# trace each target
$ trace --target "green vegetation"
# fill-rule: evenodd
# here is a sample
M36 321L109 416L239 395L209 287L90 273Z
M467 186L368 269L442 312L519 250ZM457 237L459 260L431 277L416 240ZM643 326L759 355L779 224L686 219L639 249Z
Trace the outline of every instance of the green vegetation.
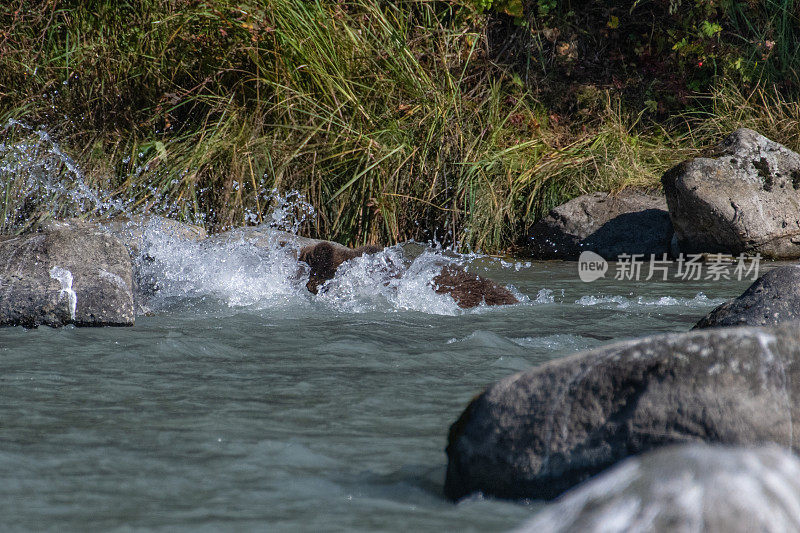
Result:
M0 8L0 126L12 118L47 129L84 170L86 182L141 210L167 213L179 219L203 223L212 231L259 221L270 211L271 190L302 192L318 211L303 232L352 244L435 238L486 252L510 251L533 221L557 203L584 192L656 185L663 170L719 140L720 135L744 124L796 149L800 146L800 111L794 99L800 85L799 4L792 1L708 2L685 0L590 1L272 0L236 2L229 0L48 0L12 0ZM0 173L4 232L46 212L66 216L75 205L52 205L49 188L31 195L27 174ZM33 132L11 124L0 129L6 147L26 141ZM69 172L58 164L49 172Z

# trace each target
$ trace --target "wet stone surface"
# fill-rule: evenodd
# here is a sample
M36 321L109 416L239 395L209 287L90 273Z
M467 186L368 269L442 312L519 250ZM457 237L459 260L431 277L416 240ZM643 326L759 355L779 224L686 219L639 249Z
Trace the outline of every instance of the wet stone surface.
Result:
M132 326L134 321L132 270L131 259L124 245L117 239L101 231L96 225L77 222L51 222L38 232L0 239L0 325L33 327L45 325L55 327L70 324L81 326Z

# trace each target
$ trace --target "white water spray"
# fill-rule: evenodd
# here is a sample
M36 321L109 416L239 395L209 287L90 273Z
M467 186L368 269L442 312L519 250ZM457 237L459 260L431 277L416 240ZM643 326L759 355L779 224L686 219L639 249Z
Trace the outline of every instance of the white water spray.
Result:
M77 295L72 287L73 281L73 274L68 270L58 266L55 266L50 269L49 273L51 278L56 280L61 284L61 289L59 292L59 299L63 296L67 298L70 312L70 318L74 321L76 317L77 303Z
M262 223L255 228L242 228L201 241L194 241L177 234L157 217L136 217L131 205L89 186L81 169L59 146L47 131L11 118L0 130L0 203L0 231L23 226L43 210L58 219L87 213L105 216L118 214L130 219L129 228L137 241L126 243L133 249L141 310L157 309L177 300L210 298L233 307L251 306L266 307L312 301L347 312L366 312L372 310L409 310L442 315L455 315L463 312L449 295L436 293L431 282L445 264L457 264L462 266L483 257L477 254L461 255L448 248L422 246L422 252L407 257L399 246L388 248L377 254L355 259L344 264L318 297L311 296L305 288L309 267L296 259L303 240L296 237L304 223L315 214L313 206L297 191L282 192L266 187L267 177L263 177L257 191L258 211L245 213L245 220ZM71 273L60 268L50 273L62 282L62 294L75 300L71 285ZM156 211L170 212L172 208L152 185L145 185L148 196L154 198ZM100 272L100 276L120 284L110 273ZM523 264L502 264L519 270ZM512 288L519 300L528 300ZM134 169L134 179L144 169Z
M126 213L126 207L122 201L94 190L86 183L85 177L78 165L69 157L43 128L35 128L15 119L10 119L4 126L0 126L0 215L0 229L8 229L23 225L37 212L48 212L56 217L76 216L88 212L107 214L117 212ZM23 133L18 140L14 135L17 131Z

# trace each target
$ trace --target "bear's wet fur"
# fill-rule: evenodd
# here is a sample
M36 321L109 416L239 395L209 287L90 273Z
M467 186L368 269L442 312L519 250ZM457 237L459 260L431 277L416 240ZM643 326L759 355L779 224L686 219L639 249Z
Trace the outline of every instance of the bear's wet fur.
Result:
M506 288L489 279L465 271L462 267L454 265L447 265L442 268L442 272L433 279L434 290L440 294L450 294L460 308L473 308L484 302L488 305L507 305L519 303L518 299Z
M377 253L383 249L377 246L369 245L352 249L326 242L322 242L302 248L297 259L306 263L310 266L309 280L305 287L313 294L318 294L319 286L334 277L339 266L344 262L362 255Z
M455 265L445 265L431 283L435 291L440 294L449 294L461 308L473 308L484 302L488 305L508 305L518 303L518 299L508 290L493 281L465 271L462 267ZM306 287L312 294L317 294L321 285L334 277L339 266L346 261L367 254L375 254L382 250L380 246L369 245L351 249L334 243L323 242L301 248L298 259L310 265L309 279Z

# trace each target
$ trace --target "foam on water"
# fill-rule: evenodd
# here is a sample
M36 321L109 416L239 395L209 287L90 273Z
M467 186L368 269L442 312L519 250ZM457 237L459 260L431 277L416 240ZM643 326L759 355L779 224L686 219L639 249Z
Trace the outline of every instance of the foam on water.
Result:
M340 267L335 277L324 284L318 297L319 300L344 311L358 313L379 310L408 310L443 315L456 315L460 310L451 296L435 293L431 280L440 272L443 261L447 261L440 253L425 251L405 267L406 260L400 247L389 247L376 254L366 255L347 262Z
M322 285L317 296L312 295L304 288L308 277L308 265L295 259L301 244L295 242L282 245L278 235L269 243L233 233L226 239L216 238L198 242L181 239L162 226L151 221L144 229L142 244L137 263L139 284L148 308L154 310L167 306L177 298L210 297L232 307L268 308L289 303L315 303L348 313L411 311L440 315L455 315L463 312L449 295L435 293L432 281L444 264L459 262L438 251L425 251L409 263L399 246L388 247L376 254L365 255L341 264L335 277ZM527 299L517 292L521 300Z
M709 299L704 293L700 292L693 298L678 298L670 296L652 297L640 297L632 298L620 295L604 296L585 295L575 301L575 304L582 306L595 306L599 305L621 309L627 309L633 307L678 307L701 308L719 305L725 302L725 299Z
M536 303L555 303L554 291L551 289L544 288L539 291L535 300L533 301ZM562 295L563 297L563 290Z

